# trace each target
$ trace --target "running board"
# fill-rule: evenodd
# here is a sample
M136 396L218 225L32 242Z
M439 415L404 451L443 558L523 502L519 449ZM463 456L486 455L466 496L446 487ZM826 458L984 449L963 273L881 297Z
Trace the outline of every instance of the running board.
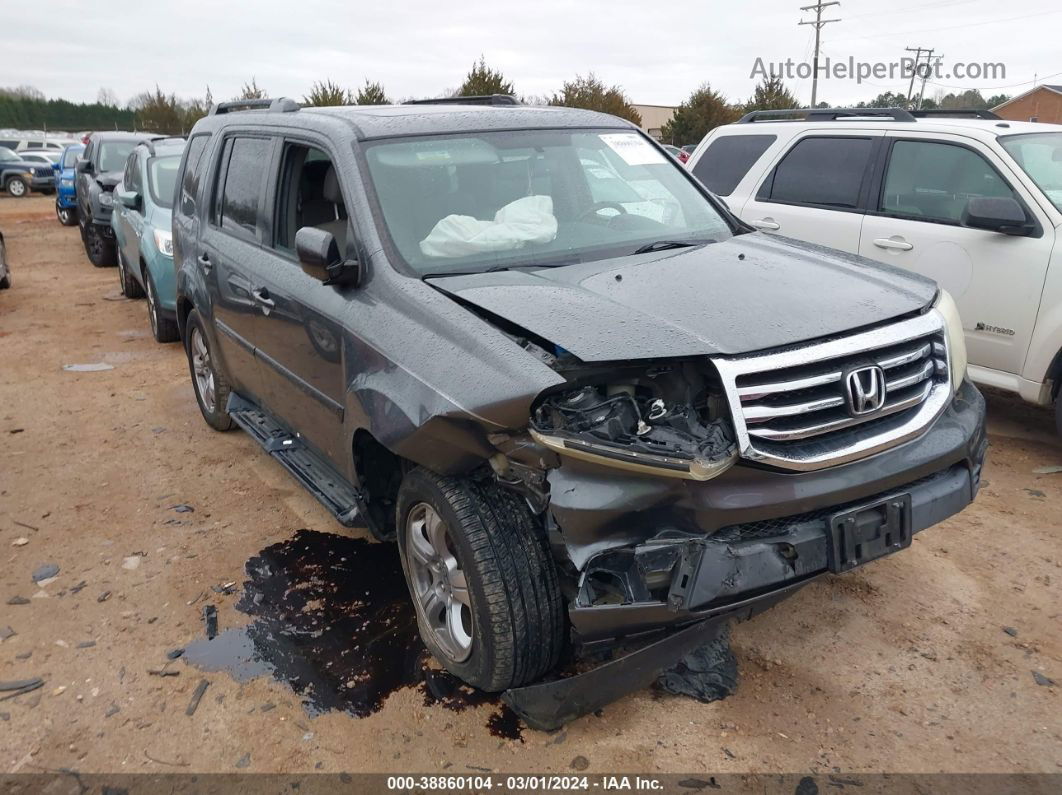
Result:
M230 393L227 405L227 411L232 420L285 468L346 527L359 526L358 515L367 517L362 495L318 455L308 448L299 437L293 435L268 413L234 393Z

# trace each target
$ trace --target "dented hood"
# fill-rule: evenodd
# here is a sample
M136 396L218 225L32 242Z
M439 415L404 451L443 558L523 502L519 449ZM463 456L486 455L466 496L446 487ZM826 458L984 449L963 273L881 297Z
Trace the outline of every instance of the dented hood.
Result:
M754 233L694 249L680 249L551 268L433 277L428 282L457 299L515 324L588 362L753 352L847 332L922 310L934 300L937 288L933 281L892 267L816 245Z

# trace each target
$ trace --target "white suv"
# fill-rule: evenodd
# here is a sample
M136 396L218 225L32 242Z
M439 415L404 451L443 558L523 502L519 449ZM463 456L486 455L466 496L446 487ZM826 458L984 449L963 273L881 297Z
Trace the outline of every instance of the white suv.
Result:
M1031 402L1047 406L1056 401L1056 421L1062 434L1062 243L1062 125L1004 121L986 111L910 112L903 110L832 109L749 113L737 123L713 129L697 148L688 165L696 176L748 224L765 232L787 236L858 254L932 277L956 299L965 329L971 378L978 383L1014 392Z

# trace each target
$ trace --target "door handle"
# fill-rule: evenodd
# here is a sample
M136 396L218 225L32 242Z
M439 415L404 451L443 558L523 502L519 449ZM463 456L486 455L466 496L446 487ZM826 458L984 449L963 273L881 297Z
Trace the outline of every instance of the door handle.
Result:
M275 307L275 301L271 299L268 290L264 288L259 288L252 290L252 295L256 302L263 307L263 312L266 314Z
M883 249L898 251L908 251L914 248L913 244L898 236L888 238L878 238L873 241L876 246Z
M774 231L780 229L780 225L771 218L767 217L762 219L751 221L750 224L757 229Z
M203 254L198 257L198 261L205 273L210 273L213 267L213 265L208 255L207 254Z

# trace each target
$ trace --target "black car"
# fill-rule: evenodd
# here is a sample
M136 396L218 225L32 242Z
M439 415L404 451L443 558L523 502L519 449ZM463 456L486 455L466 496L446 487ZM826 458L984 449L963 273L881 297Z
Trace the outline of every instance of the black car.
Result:
M25 160L17 153L6 147L0 147L0 187L11 196L19 198L28 196L30 191L49 192L54 189L54 176L52 166L46 163L33 162Z
M346 525L365 523L379 539L396 539L424 642L443 666L476 687L501 692L533 726L549 726L641 682L706 636L724 618L749 617L826 572L842 572L907 546L915 533L963 509L976 495L986 445L983 398L965 378L963 335L950 297L927 279L824 248L765 236L744 225L650 138L616 117L576 109L435 105L300 109L292 100L219 105L192 130L178 182L173 225L178 320L201 413L212 428L244 428ZM552 669L568 645L581 652L642 638L659 640L603 669L526 688Z
M122 132L96 132L91 134L76 167L76 189L78 221L86 254L96 267L117 265L114 235L110 222L114 199L113 190L121 180L125 164L130 154L139 142L156 139L162 136Z

